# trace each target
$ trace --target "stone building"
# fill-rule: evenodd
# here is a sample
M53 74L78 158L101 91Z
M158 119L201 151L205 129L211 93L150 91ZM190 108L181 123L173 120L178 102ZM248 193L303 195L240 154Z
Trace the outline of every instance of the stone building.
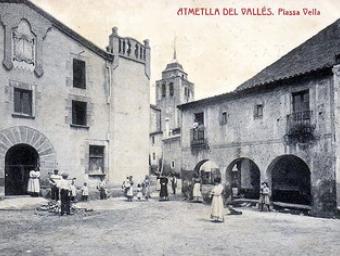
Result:
M113 28L106 51L101 49L29 1L25 0L0 0L0 59L2 63L0 70L0 196L20 194L25 194L29 170L39 165L41 173L41 184L46 186L48 174L56 168L76 178L79 186L86 180L90 185L96 184L99 177L104 176L111 184L120 184L126 175L132 175L138 179L143 177L148 171L149 139L149 97L150 51L148 40L141 43L129 37L122 37L117 34L117 29Z
M242 84L232 92L180 105L181 115L181 169L199 173L203 164L213 162L217 168L215 175L220 175L229 195L234 199L259 199L260 181L267 181L271 188L273 201L275 205L310 210L314 216L332 216L340 202L340 160L339 156L340 120L340 20L338 20Z
M151 112L150 147L151 168L156 171L162 169L166 173L175 172L179 174L181 170L181 146L180 142L181 134L181 116L177 106L192 101L194 98L194 84L188 80L188 75L184 70L182 65L177 60L176 55L176 51L174 51L173 61L168 64L162 74L162 78L156 81L156 105L151 105Z

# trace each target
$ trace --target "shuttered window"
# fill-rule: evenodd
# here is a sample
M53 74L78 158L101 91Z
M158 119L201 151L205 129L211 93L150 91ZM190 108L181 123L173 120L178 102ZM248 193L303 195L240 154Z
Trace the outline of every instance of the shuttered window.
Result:
M72 103L72 123L73 125L77 125L86 126L87 124L87 104L86 102L76 101L73 100Z
M22 89L14 88L14 111L15 113L27 115L32 116L32 91L30 90L26 90Z
M86 89L86 75L85 62L77 59L73 59L73 87L79 88L82 89Z

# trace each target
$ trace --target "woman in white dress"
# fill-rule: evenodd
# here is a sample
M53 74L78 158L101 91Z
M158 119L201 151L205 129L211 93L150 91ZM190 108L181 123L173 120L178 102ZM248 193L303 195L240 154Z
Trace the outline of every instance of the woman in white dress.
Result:
M39 182L40 177L40 173L38 168L34 169L36 170L31 170L29 174L29 179L28 181L27 192L32 195L30 196L35 196L35 197L39 196L40 192L40 180Z
M201 180L198 178L194 178L193 181L193 202L202 202L203 196L202 198L201 187Z
M216 177L214 181L215 181L215 185L211 193L213 197L212 201L211 216L212 221L217 222L224 222L224 209L223 196L224 188L222 184L219 182L221 182L221 178L220 177Z

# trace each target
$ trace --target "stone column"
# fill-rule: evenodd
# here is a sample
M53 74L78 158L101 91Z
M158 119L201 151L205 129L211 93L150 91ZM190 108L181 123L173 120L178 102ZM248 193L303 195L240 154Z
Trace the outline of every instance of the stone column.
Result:
M339 156L340 150L340 117L340 64L334 66L332 72L333 70L333 77L334 99L334 116L333 118L335 130L335 144L334 146L335 150L334 154L335 160L335 165L336 193L336 198L338 208L340 205L340 154Z

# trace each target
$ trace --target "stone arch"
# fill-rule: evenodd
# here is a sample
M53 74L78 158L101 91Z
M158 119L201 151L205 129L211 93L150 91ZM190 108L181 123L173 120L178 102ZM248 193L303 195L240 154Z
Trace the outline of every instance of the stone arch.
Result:
M311 183L311 173L310 168L306 162L298 156L291 154L285 154L277 157L271 162L266 171L267 180L271 189L272 195L272 200L287 203L310 205L312 204Z
M230 192L231 198L237 198L258 199L259 197L260 188L261 172L258 166L252 159L245 157L239 157L241 158L234 159L228 166L226 170L226 185L225 183L227 194Z
M5 160L6 154L10 148L16 145L21 144L26 144L34 148L38 152L39 158L39 165L42 177L47 175L48 171L55 168L57 164L56 159L56 152L53 146L46 136L42 133L35 129L29 127L23 126L16 126L0 130L0 195L4 195L4 182Z

